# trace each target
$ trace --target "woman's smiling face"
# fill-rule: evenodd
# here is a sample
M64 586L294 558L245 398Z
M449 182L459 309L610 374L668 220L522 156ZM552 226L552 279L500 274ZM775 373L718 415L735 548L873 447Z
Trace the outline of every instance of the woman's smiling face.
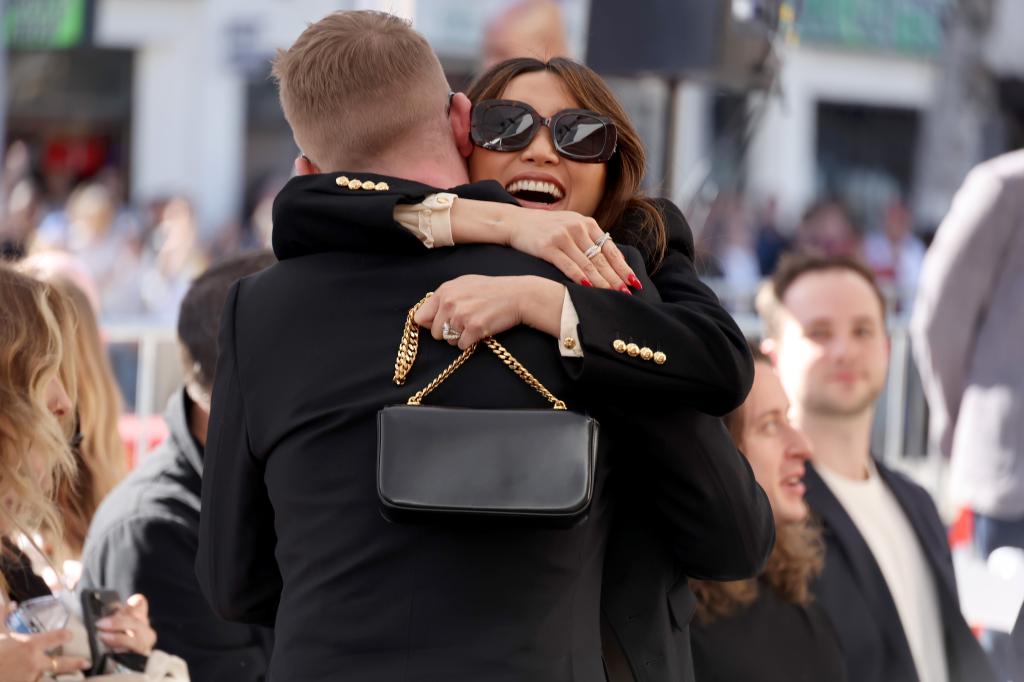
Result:
M559 155L555 149L549 129L544 125L525 149L514 152L498 152L475 147L469 159L469 173L473 181L492 179L498 181L525 207L552 210L570 210L588 216L593 215L603 196L607 171L606 163L585 163L569 160ZM501 95L501 99L517 100L529 104L543 117L550 117L561 110L579 108L579 104L570 94L558 76L545 70L521 74L511 80Z

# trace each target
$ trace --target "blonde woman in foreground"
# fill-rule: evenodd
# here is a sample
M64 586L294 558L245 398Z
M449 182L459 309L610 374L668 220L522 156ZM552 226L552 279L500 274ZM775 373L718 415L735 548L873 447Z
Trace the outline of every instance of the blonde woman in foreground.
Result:
M75 480L75 461L68 442L72 431L76 389L75 355L64 344L74 333L74 316L69 302L57 289L0 265L0 362L0 535L4 539L0 554L0 585L2 589L4 622L17 601L51 594L43 581L32 573L28 560L10 540L13 535L40 532L60 538L61 521L52 496L64 479ZM71 639L66 629L26 635L11 633L0 623L0 666L4 682L35 682L45 674L55 675L86 669L88 660L48 653ZM149 653L156 637L149 625L145 600L137 595L101 629L101 638L115 649Z

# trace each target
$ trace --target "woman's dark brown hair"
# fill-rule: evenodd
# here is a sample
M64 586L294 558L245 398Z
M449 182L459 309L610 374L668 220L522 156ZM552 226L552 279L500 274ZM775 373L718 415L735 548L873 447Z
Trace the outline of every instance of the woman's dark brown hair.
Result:
M473 103L488 99L499 99L513 78L528 73L546 71L559 77L579 107L607 116L613 120L618 134L618 151L607 163L606 189L593 217L618 242L635 246L641 251L650 271L656 270L664 257L667 246L667 231L664 218L654 203L639 190L645 170L646 154L640 137L613 93L598 75L586 66L565 58L555 58L545 62L532 58L521 57L500 62L481 75L470 85L466 94ZM629 214L630 221L622 221Z
M700 622L705 623L733 614L742 607L754 602L762 585L774 590L784 601L797 604L806 604L811 600L810 581L821 572L823 561L823 549L820 526L810 520L776 527L776 544L761 575L755 579L725 582L701 580L689 580L698 601L697 616ZM722 418L734 442L742 451L745 420L744 405ZM770 365L770 360L752 343L750 347L755 363Z

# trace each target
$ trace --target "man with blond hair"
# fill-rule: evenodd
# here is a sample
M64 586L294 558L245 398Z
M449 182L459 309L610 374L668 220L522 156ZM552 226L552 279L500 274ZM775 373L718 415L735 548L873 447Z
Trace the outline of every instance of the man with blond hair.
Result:
M882 391L888 367L889 345L885 324L885 301L869 269L859 262L841 257L796 256L784 259L757 301L766 335L762 348L772 359L791 402L794 421L812 442L813 462L805 474L806 502L823 523L826 552L823 572L814 587L815 596L832 621L843 648L848 680L861 682L981 682L994 680L984 655L961 614L950 553L935 505L926 491L871 456L870 437L876 402Z
M666 511L639 531L667 526L672 538L694 538L722 571L752 576L771 549L771 515L765 497L719 421L692 412L658 411L657 419L627 414L619 396L599 397L576 382L549 337L538 332L560 322L538 318L531 305L519 305L523 323L501 335L501 343L557 397L601 420L592 497L587 517L569 530L515 525L407 524L384 520L376 487L377 413L384 405L400 404L456 358L451 348L422 337L407 388L393 385L397 350L408 310L429 291L457 276L516 274L563 300L566 280L553 266L507 248L485 245L426 250L418 239L400 229L386 251L360 237L368 231L393 229L371 218L406 198L466 183L470 103L463 94L450 95L440 64L424 39L400 19L376 12L337 12L312 25L274 63L282 104L301 152L294 177L275 201L273 244L279 263L233 287L224 310L205 461L197 573L208 601L222 617L276 628L269 680L295 682L338 680L596 682L604 679L600 619L602 568L612 509L609 474L617 450L624 470L644 461L645 503ZM429 397L438 404L490 408L541 407L537 393L493 357L478 357L465 363ZM457 188L461 196L509 202L496 182ZM339 198L356 195L366 200L366 217L339 214ZM634 653L639 666L671 667L652 650ZM702 443L684 457L675 452L683 434ZM678 541L661 554L684 555L691 545ZM679 592L677 619L688 618L686 595ZM667 624L668 593L656 594Z

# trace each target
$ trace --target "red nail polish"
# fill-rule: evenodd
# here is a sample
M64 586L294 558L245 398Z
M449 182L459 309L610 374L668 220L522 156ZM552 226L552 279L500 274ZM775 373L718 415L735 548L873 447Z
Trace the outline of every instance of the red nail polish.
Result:
M619 288L619 292L620 291L627 294L632 295L632 293L627 286L623 285L622 284Z
M589 281L590 280L585 278L581 280L581 284L587 287L593 287L593 284Z
M642 290L643 286L639 279L635 275L631 273L628 278L628 281L631 286L638 290Z

